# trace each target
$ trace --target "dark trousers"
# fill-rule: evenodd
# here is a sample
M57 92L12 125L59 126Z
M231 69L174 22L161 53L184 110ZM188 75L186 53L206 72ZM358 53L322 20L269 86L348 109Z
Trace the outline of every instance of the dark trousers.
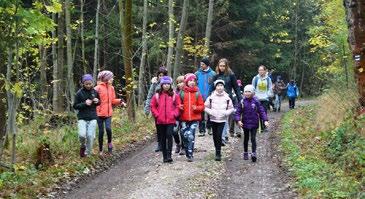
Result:
M172 137L174 125L172 124L157 124L157 129L158 135L159 133L161 137L160 138L161 150L163 154L163 159L165 160L169 158L171 158L172 144Z
M178 120L174 126L173 133L173 137L176 144L177 145L181 145L179 146L183 147L183 141L181 129L181 122L179 121Z
M111 121L111 117L98 117L97 121L99 130L98 140L99 144L99 151L101 152L103 149L103 145L104 127L104 122L105 124L105 129L107 133L107 137L108 143L110 143L112 142L112 138Z
M205 115L207 113L203 112L202 113L202 119L203 120L199 121L199 132L201 133L205 133L206 131L206 129L210 129L211 127L211 123L208 115L206 115L208 117L205 117Z
M251 136L252 152L255 153L256 153L256 137L257 129L244 129L244 140L243 144L244 148L244 152L248 152L248 142Z
M225 124L225 122L220 123L212 122L211 123L212 125L213 139L216 152L216 155L220 155L221 153L222 139L222 135Z
M294 109L295 107L295 102L296 98L289 98L289 109Z
M264 108L264 109L267 115L267 113L269 109L269 101L263 100L264 101L260 101L260 102ZM264 124L264 122L261 118L260 120L261 130L264 130L266 128Z

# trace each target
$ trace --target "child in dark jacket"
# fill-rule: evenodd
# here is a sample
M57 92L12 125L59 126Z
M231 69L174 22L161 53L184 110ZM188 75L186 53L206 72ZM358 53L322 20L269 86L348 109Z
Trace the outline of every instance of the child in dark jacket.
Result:
M183 141L183 137L181 131L181 122L178 118L174 127L174 132L173 136L176 144L176 148L175 153L180 153L180 155L185 155ZM175 91L174 91L176 95L180 96L180 93L183 89L185 84L184 81L184 76L178 76L176 80L176 87Z
M94 90L93 77L89 74L87 74L82 77L82 83L83 87L76 93L73 108L78 111L77 115L78 119L78 131L79 139L81 144L80 149L80 157L84 157L92 154L93 144L97 123L97 119L96 106L100 104L100 99L98 93Z
M244 130L244 151L243 156L244 160L248 160L249 156L248 151L248 141L251 136L252 150L251 157L253 162L256 162L257 158L256 149L256 135L259 124L260 119L264 121L265 126L269 126L267 115L264 108L258 99L254 97L255 93L253 85L247 85L244 89L244 97L246 97L240 101L242 102L238 104L236 108L235 119L239 126L241 126Z
M176 120L179 116L179 112L180 100L179 96L174 93L171 85L173 80L167 76L163 76L160 81L161 88L153 97L151 101L151 111L154 117L155 117L157 130L161 137L160 138L161 149L163 154L163 162L165 163L169 162L170 163L174 161L171 156L172 150L172 140L173 130Z

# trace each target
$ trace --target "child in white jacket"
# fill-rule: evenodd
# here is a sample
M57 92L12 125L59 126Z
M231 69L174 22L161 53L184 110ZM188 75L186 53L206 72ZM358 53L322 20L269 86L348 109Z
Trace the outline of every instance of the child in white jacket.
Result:
M224 127L228 117L234 112L234 109L232 101L229 96L224 89L224 84L225 84L224 80L219 79L214 82L214 87L215 89L205 102L205 112L210 116L210 120L212 125L213 139L216 151L216 156L215 161L221 161L221 153L222 139L221 139Z

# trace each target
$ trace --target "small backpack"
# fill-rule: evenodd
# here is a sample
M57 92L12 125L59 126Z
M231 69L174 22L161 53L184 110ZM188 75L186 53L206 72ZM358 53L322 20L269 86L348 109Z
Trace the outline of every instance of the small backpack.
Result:
M180 93L180 98L183 103L184 98L184 94L185 94L183 90L181 90ZM199 92L196 92L195 94L196 100L198 100L199 94Z
M287 96L291 98L295 97L293 98L297 97L297 89L296 85L291 85L289 84L287 88Z

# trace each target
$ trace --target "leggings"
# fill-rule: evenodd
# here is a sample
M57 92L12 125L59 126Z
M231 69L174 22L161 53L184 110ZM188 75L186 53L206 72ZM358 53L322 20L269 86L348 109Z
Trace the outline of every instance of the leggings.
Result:
M99 134L98 138L99 144L99 150L100 152L103 151L103 145L104 127L104 122L105 124L105 129L107 133L108 144L112 142L112 138L111 121L111 117L98 117L97 123L98 121Z
M251 135L252 151L254 154L256 151L256 137L257 129L244 129L244 140L243 144L244 148L244 152L248 152L248 142Z

